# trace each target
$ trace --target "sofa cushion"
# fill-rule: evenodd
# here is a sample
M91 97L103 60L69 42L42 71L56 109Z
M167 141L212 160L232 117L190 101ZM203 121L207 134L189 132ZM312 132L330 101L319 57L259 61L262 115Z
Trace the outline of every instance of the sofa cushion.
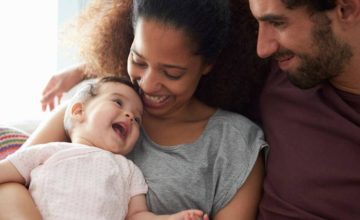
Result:
M0 160L5 158L10 154L14 152L21 147L23 143L27 140L28 136L28 135L21 131L11 127L0 127Z

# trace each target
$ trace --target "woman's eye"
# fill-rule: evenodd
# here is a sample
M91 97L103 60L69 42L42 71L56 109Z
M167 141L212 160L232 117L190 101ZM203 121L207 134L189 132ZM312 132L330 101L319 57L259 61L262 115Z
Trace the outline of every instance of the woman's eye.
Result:
M139 59L135 57L134 54L132 54L131 61L132 64L143 68L147 66L147 64L142 61L138 60Z
M145 63L137 62L133 60L132 59L132 64L137 66L143 68L147 66Z
M176 80L180 79L183 74L176 73L166 72L168 71L163 71L164 75L170 79L172 80Z

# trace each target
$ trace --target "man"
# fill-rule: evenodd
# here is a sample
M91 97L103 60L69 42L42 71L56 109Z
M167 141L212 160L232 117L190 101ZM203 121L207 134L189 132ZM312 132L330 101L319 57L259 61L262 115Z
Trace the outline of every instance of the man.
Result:
M265 132L270 148L267 164L267 172L264 184L264 193L260 206L259 219L281 220L286 219L337 219L356 220L360 219L360 0L249 0L251 10L259 25L257 53L261 58L273 58L274 68L268 79L261 98L260 108Z

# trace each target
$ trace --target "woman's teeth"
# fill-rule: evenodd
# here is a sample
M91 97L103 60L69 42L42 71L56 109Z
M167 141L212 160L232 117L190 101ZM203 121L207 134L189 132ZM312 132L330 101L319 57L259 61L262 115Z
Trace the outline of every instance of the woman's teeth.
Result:
M168 97L166 96L151 96L146 94L143 96L147 99L152 101L153 102L161 103L163 101Z

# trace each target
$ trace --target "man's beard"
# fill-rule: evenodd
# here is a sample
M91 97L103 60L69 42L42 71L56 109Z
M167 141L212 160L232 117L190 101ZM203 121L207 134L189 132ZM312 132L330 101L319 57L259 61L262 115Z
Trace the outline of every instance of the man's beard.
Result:
M313 51L318 55L314 56L309 54L299 53L298 54L286 49L277 52L274 56L281 56L285 54L297 55L300 58L301 62L299 66L296 70L287 72L288 78L293 84L302 89L308 89L313 87L342 73L353 55L351 48L348 44L337 39L332 31L329 18L324 15L316 21L316 23L312 31L312 45Z

